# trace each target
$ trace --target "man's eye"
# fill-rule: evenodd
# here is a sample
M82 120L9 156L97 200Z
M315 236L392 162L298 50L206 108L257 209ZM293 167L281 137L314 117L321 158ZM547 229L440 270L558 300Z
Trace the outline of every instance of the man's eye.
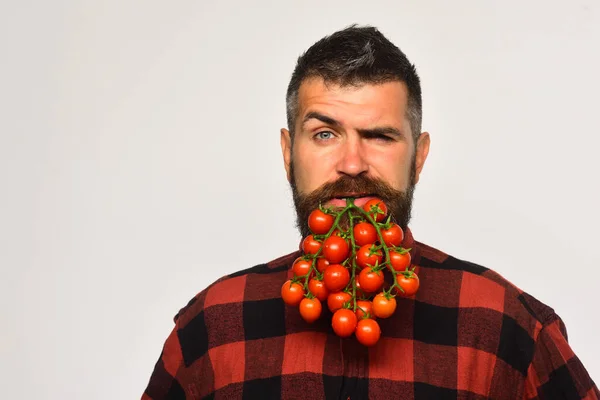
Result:
M333 138L333 133L329 131L323 131L316 134L316 138L317 138L321 140L327 140Z
M379 135L375 137L380 140L382 140L388 142L395 140L393 138L386 135Z

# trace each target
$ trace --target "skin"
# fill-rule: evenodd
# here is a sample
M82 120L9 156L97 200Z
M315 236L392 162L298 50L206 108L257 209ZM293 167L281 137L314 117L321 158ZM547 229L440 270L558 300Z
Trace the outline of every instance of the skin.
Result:
M299 113L295 123L294 144L289 131L281 128L281 145L288 182L291 178L290 163L294 163L296 185L301 194L308 194L327 182L333 182L343 175L355 177L361 174L381 179L396 190L406 190L410 182L410 171L412 156L416 150L415 184L417 183L427 157L430 145L430 134L424 131L415 144L406 115L407 89L403 82L387 82L382 84L341 87L332 83L325 84L322 78L309 78L302 83L299 90ZM373 134L372 130L380 128L391 132Z

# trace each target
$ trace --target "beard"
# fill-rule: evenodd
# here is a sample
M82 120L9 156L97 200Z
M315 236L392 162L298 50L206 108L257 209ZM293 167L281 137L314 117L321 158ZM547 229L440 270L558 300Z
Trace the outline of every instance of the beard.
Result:
M380 198L386 204L391 221L399 225L404 231L407 227L411 218L412 204L415 186L415 159L414 154L411 166L409 185L405 191L396 190L380 179L368 177L362 174L354 177L345 175L333 182L326 183L312 192L307 194L300 193L297 187L294 174L293 161L290 166L290 182L296 213L296 224L303 238L311 234L308 224L308 218L311 212L332 199L347 193L359 193ZM340 226L346 229L350 223L346 213L340 221Z

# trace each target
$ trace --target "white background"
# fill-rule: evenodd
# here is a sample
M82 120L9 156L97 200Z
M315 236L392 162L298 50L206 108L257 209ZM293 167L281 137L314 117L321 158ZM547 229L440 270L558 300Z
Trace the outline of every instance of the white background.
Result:
M600 1L347 1L255 2L161 1L24 1L3 2L0 11L0 251L0 386L5 399L139 399L180 307L218 277L272 259L296 249L299 238L279 147L279 129L285 125L285 90L298 55L323 36L355 22L376 25L416 63L424 84L424 129L432 133L432 148L416 194L412 227L415 238L456 256L490 267L555 310L566 322L572 346L595 380L600 380L598 273L599 181Z

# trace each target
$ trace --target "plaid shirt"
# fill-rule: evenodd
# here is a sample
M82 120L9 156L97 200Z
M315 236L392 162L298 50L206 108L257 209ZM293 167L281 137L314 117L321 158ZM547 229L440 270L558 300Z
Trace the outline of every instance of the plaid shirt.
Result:
M490 269L455 258L414 240L408 229L403 247L409 247L422 285L414 298L398 298L398 308L392 317L379 320L382 332L381 340L372 348L363 347L353 338L341 339L334 334L330 324L331 314L325 306L321 318L312 325L301 319L297 307L286 306L280 296L280 287L292 274L290 268L299 252L222 278L197 295L175 317L175 327L168 338L143 396L142 400L179 399L432 399L599 399L600 393L567 342L565 326L553 310L517 288Z

